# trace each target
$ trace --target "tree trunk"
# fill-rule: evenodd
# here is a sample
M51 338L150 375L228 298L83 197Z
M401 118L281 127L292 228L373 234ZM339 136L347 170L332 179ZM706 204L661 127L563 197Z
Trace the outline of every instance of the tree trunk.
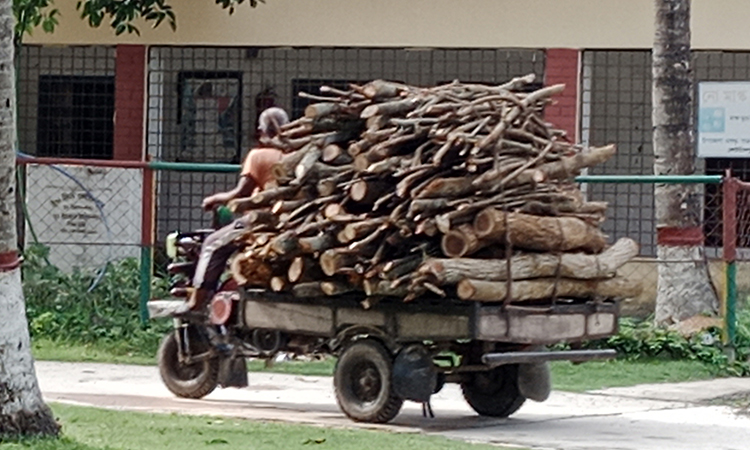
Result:
M654 173L658 175L686 175L694 173L693 99L693 85L691 67L690 34L690 0L656 0L656 18L653 54L653 123ZM717 313L718 301L710 280L708 268L703 255L703 239L701 221L702 195L698 185L657 184L654 189L656 224L658 235L658 258L663 261L658 264L658 281L656 305L656 322L662 325L680 321L701 313Z
M17 268L0 272L0 436L45 435L57 436L60 428L49 409L43 401L34 370L21 281L20 270ZM1 101L0 112L0 255L14 258L17 254L15 187L15 153L14 148L16 131L15 110L16 104L14 62L14 20L11 0L0 0L0 97Z

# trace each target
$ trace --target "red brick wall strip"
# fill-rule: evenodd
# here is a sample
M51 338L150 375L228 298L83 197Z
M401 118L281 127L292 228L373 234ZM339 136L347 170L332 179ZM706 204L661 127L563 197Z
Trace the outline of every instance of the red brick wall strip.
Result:
M113 160L140 161L144 159L143 145L145 84L146 46L140 45L118 45L116 49L115 80L115 111Z
M548 86L556 84L565 84L566 88L563 93L554 97L554 103L547 106L545 110L545 120L566 131L568 140L572 142L579 142L578 129L578 102L580 63L579 64L580 51L576 49L552 48L546 50L545 75L544 85Z
M690 227L686 228L672 227L657 228L657 244L665 246L700 246L704 244L704 235L701 227Z

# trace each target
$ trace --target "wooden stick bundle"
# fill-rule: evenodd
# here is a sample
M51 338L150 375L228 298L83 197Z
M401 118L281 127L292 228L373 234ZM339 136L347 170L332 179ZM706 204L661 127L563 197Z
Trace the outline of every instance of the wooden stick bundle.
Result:
M632 296L638 286L615 276L616 269L638 253L633 240L623 240L606 250L606 238L598 228L604 218L606 204L586 201L573 179L581 169L602 163L614 155L615 147L583 148L565 141L565 133L542 120L542 111L563 88L561 84L524 93L534 76L525 76L497 86L454 83L425 88L378 80L345 91L323 87L320 95L302 94L320 101L307 107L304 117L287 125L271 144L288 153L273 169L275 186L250 198L232 201L234 212L255 214L244 250L230 267L236 280L302 297L332 296L359 291L365 304L372 305L382 296L396 296L409 300L456 291L461 299L502 302L551 300L555 297L580 298Z

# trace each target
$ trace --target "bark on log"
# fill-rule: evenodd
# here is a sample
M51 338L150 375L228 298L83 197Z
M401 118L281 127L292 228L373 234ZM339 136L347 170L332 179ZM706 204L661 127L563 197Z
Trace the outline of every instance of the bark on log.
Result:
M590 253L600 253L606 245L606 239L601 231L579 219L570 217L548 217L536 216L518 213L508 213L491 208L487 208L477 215L474 222L474 229L477 236L481 239L500 243L504 243L507 237L513 247L542 251L561 252L575 250L580 250Z
M304 117L311 119L318 119L325 116L329 115L336 114L342 111L342 106L338 103L329 102L327 103L312 103L306 107L304 113Z
M393 287L391 281L385 280L365 280L363 283L363 287L367 296L379 296L398 297L402 298L407 296L409 292L407 286L401 286Z
M320 285L322 291L328 296L333 296L340 295L351 292L355 291L356 287L349 284L335 281L323 281Z
M508 295L508 287L512 288L509 297L511 302L519 302L548 299L554 296L565 298L589 298L595 296L609 298L631 298L640 294L642 286L638 283L619 276L613 278L601 280L581 280L548 278L508 282L497 282L468 279L460 281L457 289L459 298L463 300L469 300L489 302L497 302L504 301Z
M299 251L305 254L314 254L322 252L331 248L336 244L336 238L330 233L323 233L316 236L298 238L297 245Z
M295 231L291 230L280 234L272 239L269 245L270 249L279 255L293 255L299 248L299 242L297 237Z
M294 296L299 298L322 297L326 295L321 286L321 282L315 281L313 282L309 282L297 284L292 287L292 292Z
M368 119L380 115L386 116L395 115L401 115L413 110L419 106L422 100L418 98L408 98L406 99L393 101L389 102L373 104L364 109L361 114L360 117L364 119Z
M505 174L501 171L490 171L477 178L474 182L475 187L483 189L493 189L508 188L520 185L538 183L545 180L564 179L569 179L578 175L581 169L603 163L610 159L616 152L616 145L609 145L604 147L592 148L587 152L577 154L569 157L565 157L558 161L545 164L525 170L501 186L498 182Z
M246 223L253 227L259 225L266 225L275 226L278 222L278 216L269 209L264 209L262 210L254 210L249 212L245 215L245 219Z
M298 164L295 167L294 171L294 175L295 181L300 182L304 179L318 161L322 153L322 148L316 146L311 149L305 153Z
M295 196L300 189L298 186L283 186L278 188L259 192L251 197L232 200L228 205L233 212L238 213L242 213L248 210L269 206L274 202L281 199L288 200Z
M342 231L337 236L340 242L345 244L361 238L369 234L385 223L387 219L383 217L379 217L363 221L355 222L346 225Z
M284 155L281 160L272 167L273 178L281 183L286 182L292 179L292 175L296 167L307 153L309 151L318 148L317 143L311 143L294 152Z
M382 99L396 97L402 92L408 89L406 85L382 80L374 80L362 87L362 94L371 99Z
M419 192L417 198L454 198L468 195L478 190L473 184L474 178L466 175L461 177L447 178L440 178L432 180L426 187Z
M416 218L421 218L425 215L429 216L439 211L449 207L449 199L439 198L437 199L415 199L411 201L407 217L411 219Z
M271 212L274 214L279 215L292 212L296 210L310 201L306 199L299 199L297 200L286 200L288 201L281 200L276 202L271 209Z
M592 279L607 278L613 276L619 268L638 254L638 244L630 238L622 238L602 253L597 255L588 255L583 253L543 254L525 254L512 257L510 261L510 273L508 269L507 260L462 258L446 259L428 259L417 269L417 274L428 275L439 285L454 285L466 278L488 281L506 281L509 274L512 280L518 280L559 276L563 278L580 279Z

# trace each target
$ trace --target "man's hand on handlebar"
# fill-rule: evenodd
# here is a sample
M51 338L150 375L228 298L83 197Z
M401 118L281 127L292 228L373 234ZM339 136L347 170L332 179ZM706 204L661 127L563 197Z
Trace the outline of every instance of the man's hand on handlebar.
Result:
M205 198L202 203L202 206L205 211L210 211L221 205L227 202L222 198L221 198L220 194L215 194Z

